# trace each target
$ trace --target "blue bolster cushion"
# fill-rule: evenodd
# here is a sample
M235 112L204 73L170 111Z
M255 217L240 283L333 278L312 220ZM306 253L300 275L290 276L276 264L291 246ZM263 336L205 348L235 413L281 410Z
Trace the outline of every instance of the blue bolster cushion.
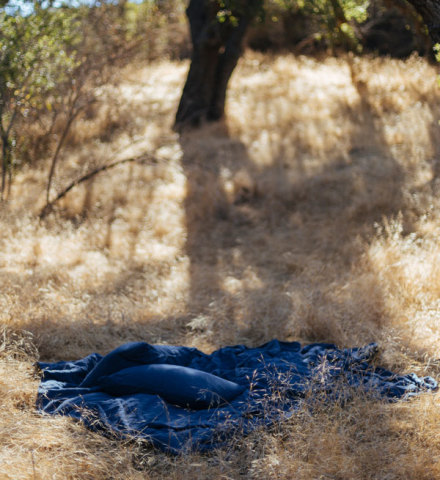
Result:
M166 364L152 364L126 368L111 375L101 377L98 381L101 390L113 396L122 396L142 393L158 395L167 402L185 408L198 409L215 408L231 401L244 391L245 387L212 374L191 368L182 366Z
M145 364L162 364L185 365L200 354L197 350L193 348L162 345L150 345L144 342L132 342L120 346L101 359L96 365L87 375L79 386L86 388L96 386L98 379L103 376L112 374L126 368L133 367Z

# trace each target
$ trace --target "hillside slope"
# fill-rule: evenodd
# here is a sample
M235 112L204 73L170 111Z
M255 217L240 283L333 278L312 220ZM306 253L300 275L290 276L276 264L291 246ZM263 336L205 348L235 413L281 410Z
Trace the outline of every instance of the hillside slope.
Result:
M38 417L32 408L39 379L32 372L32 361L38 358L50 361L79 358L95 350L104 354L123 342L137 340L193 346L207 351L236 342L254 346L272 339L333 342L342 347L378 342L381 349L380 363L396 371L438 376L440 369L440 247L437 240L440 232L440 92L435 79L438 69L415 57L406 61L346 58L321 60L247 53L233 76L228 102L226 123L206 126L199 130L178 135L170 128L188 64L162 62L143 68L131 67L122 72L119 85L107 87L100 92L101 106L77 123L54 182L58 190L95 165L147 152L159 158L153 165L128 164L102 174L70 192L47 219L39 223L37 215L44 204L45 169L28 167L17 174L9 203L0 210L0 321L4 327L1 347L0 478L21 479L252 478L425 479L440 478L438 394L391 406L361 397L345 408L313 402L289 422L269 433L261 432L209 457L170 458L139 445L125 444L102 438L65 419Z

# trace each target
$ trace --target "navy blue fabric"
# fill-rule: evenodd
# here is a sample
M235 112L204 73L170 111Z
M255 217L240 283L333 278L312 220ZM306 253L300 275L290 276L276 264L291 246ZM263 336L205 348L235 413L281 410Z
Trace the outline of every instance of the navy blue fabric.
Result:
M43 372L36 402L39 410L46 413L67 415L80 420L91 429L115 434L122 437L134 437L148 439L156 446L170 452L204 451L225 444L232 434L245 434L262 425L270 425L291 416L307 393L308 400L323 393L328 401L348 398L352 388L361 388L380 398L392 399L407 398L438 387L436 381L430 377L420 378L414 374L398 375L370 363L377 351L375 343L362 348L340 349L330 344L314 344L303 347L298 343L274 340L256 348L248 348L243 345L224 347L208 355L194 348L156 345L140 342L125 344L105 356L92 354L78 361L51 363L38 363Z

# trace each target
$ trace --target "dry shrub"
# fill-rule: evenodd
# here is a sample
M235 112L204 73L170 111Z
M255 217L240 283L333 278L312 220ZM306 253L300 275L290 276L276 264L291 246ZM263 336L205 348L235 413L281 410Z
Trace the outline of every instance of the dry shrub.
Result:
M208 126L180 137L170 130L188 63L162 61L144 68L133 66L121 71L118 87L108 85L101 91L106 107L97 109L89 119L79 119L71 134L82 144L71 147L60 166L54 185L58 190L93 166L147 151L159 157L157 165L125 165L98 176L70 192L47 219L39 223L35 216L44 204L43 188L48 168L26 168L17 174L9 203L0 213L0 322L7 327L0 352L2 372L0 478L288 478L393 479L438 477L438 395L427 395L414 401L389 404L361 396L343 407L337 404L303 408L285 424L270 431L259 431L244 440L234 439L229 449L175 459L143 446L101 438L67 419L39 417L32 409L38 382L31 365L37 356L44 360L74 359L95 351L106 353L124 341L139 340L196 346L208 352L223 345L243 342L250 346L272 339L333 342L343 347L377 341L381 348L380 363L396 370L438 375L439 305L439 166L440 138L438 131L440 96L434 80L438 69L416 57L406 60L331 58L320 60L248 53L240 62L229 91L226 124Z

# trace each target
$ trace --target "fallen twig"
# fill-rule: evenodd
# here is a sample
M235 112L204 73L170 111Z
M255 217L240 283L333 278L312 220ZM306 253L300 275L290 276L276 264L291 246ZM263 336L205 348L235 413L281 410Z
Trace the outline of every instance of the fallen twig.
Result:
M120 160L98 167L79 178L73 181L65 188L52 200L47 202L45 206L41 211L39 215L39 219L43 219L46 215L52 211L54 204L64 197L75 187L100 173L111 169L120 165L132 162L147 165L156 165L161 161L157 158L149 154L143 154L136 157L132 157Z

